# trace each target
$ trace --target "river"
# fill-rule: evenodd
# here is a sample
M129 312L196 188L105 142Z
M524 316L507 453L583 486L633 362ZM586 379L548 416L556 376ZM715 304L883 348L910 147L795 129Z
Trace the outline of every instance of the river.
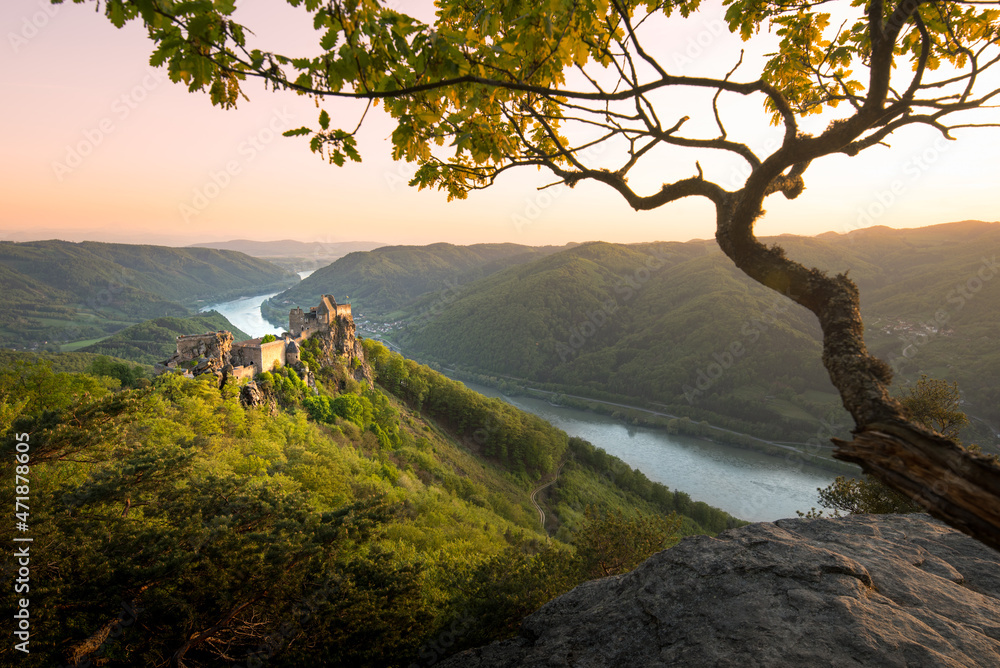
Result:
M519 408L539 416L573 436L583 438L641 471L650 479L687 493L694 499L722 509L739 518L751 521L767 521L796 516L796 510L807 511L818 504L816 489L830 484L836 475L821 468L799 464L791 465L785 459L692 437L668 434L664 431L628 426L617 420L585 411L551 405L545 400L526 397L505 397L494 389L465 382L468 387L488 396L500 397ZM218 310L236 326L255 337L282 332L261 317L260 303L274 294L266 294L209 305L201 310ZM303 278L312 272L300 272Z
M252 337L260 337L270 334L280 335L285 329L276 327L264 319L260 310L260 304L279 293L269 293L203 306L200 311L214 310L222 314L234 325ZM304 279L315 270L299 271L299 276Z
M821 468L787 463L785 459L698 438L668 434L662 430L629 426L612 418L580 410L552 405L545 400L529 397L508 397L491 388L465 382L467 387L488 396L499 397L521 409L539 416L573 436L580 437L616 456L645 474L649 479L687 493L696 501L703 501L742 519L753 521L767 521L796 516L796 511L819 507L816 488L827 486L837 475Z

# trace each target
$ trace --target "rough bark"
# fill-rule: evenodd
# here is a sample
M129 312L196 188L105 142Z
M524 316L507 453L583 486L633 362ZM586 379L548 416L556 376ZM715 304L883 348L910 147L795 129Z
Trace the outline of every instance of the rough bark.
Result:
M724 202L719 208L717 239L724 252L749 276L811 310L818 318L823 334L823 362L856 426L854 441L834 440L836 458L860 465L864 471L915 501L932 515L1000 551L1000 467L984 457L973 454L947 438L909 422L900 405L887 392L893 375L889 365L867 353L856 285L844 275L830 276L788 259L780 248L763 246L752 234L752 224L766 189L761 189L756 208L746 201Z

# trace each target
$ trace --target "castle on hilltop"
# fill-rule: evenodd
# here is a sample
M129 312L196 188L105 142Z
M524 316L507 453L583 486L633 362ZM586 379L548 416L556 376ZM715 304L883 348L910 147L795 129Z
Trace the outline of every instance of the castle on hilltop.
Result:
M292 336L303 340L316 331L329 331L331 326L338 317L352 317L350 304L337 304L332 295L323 295L318 306L310 308L309 312L304 313L301 308L292 309L289 314L289 331Z
M300 364L300 346L305 340L318 333L330 334L338 331L343 327L350 329L350 342L354 341L353 332L354 327L350 304L338 304L332 295L323 295L318 306L312 307L306 313L300 308L293 308L289 314L289 330L274 340L265 342L262 337L236 342L229 331L208 332L204 334L177 336L176 353L160 365L163 371L182 368L191 375L196 376L206 373L215 373L222 380L227 378L250 379L262 372L286 365Z

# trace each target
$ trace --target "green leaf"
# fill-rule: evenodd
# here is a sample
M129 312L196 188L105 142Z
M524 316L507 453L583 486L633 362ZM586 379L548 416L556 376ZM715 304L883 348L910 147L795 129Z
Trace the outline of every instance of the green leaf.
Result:
M300 136L307 135L312 133L312 129L305 127L301 127L296 129L288 130L282 133L284 137Z
M108 17L113 25L118 28L122 28L126 21L125 9L121 2L111 2L107 4L106 12Z
M331 27L320 40L320 47L325 51L331 51L336 45L340 36L340 31Z
M329 128L330 118L329 113L325 110L321 110L319 118L319 123L322 129L326 130Z

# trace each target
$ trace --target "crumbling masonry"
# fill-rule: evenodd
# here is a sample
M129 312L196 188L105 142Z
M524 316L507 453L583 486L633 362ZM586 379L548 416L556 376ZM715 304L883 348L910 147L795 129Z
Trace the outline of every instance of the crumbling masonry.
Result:
M299 364L299 346L307 339L317 333L338 334L342 330L349 331L350 337L336 336L337 341L348 339L353 343L354 324L350 304L337 304L332 295L323 295L319 305L306 312L299 308L291 309L289 316L289 330L276 340L264 343L260 337L234 343L232 333L225 331L210 332L198 335L177 336L177 352L162 364L163 371L181 368L191 375L196 376L206 373L215 373L222 381L228 378L251 379L259 373L290 364Z

